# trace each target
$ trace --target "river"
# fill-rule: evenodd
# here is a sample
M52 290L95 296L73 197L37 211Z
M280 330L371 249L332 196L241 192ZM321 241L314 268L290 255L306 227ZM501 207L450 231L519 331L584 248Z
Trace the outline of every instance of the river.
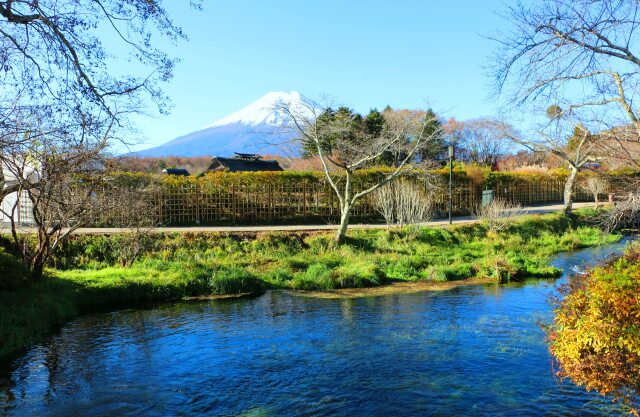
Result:
M553 263L565 269L565 276L555 281L533 280L518 284L459 287L448 291L335 300L302 297L281 292L269 292L256 298L189 302L87 315L75 319L43 342L8 363L0 364L0 415L15 416L402 416L407 415L452 416L597 416L622 414L609 400L554 377L553 366L540 324L551 319L550 297L573 269L592 264L622 249L622 243L559 255Z

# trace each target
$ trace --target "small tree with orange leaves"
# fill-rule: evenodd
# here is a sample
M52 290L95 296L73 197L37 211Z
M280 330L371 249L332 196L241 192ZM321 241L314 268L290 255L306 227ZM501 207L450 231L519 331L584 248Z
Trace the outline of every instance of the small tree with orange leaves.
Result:
M586 275L574 278L563 290L564 299L558 302L553 323L549 329L550 348L559 366L558 376L570 378L576 384L598 392L603 395L610 395L617 401L621 401L628 406L632 414L638 415L640 388L640 247L636 245L628 249L624 255L592 270Z

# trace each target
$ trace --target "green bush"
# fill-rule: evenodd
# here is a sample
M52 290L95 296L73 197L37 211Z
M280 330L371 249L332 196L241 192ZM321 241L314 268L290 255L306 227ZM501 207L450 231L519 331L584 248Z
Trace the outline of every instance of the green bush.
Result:
M473 277L476 273L476 269L474 267L472 263L466 262L456 262L451 265L443 267L442 272L444 275L445 281L452 281L465 279Z
M416 259L408 256L400 256L399 258L386 260L385 264L382 268L385 276L389 279L411 281L419 279L421 276L423 262L416 262Z
M273 270L270 270L260 275L260 279L271 285L274 288L285 288L289 286L291 281L293 278L293 274L289 270L282 268L278 268Z
M235 267L224 267L213 272L208 282L209 289L212 294L252 293L262 291L263 287L260 281L255 277L244 269Z
M505 256L500 254L488 255L480 261L477 273L479 277L485 277L494 279L499 282L508 282L518 274L519 270L517 266Z
M334 235L323 234L319 234L308 237L304 240L310 252L316 254L320 254L331 251L335 250L337 246Z
M375 263L365 260L356 262L344 264L334 270L332 276L335 284L335 288L358 288L375 286L379 286L384 281L384 277L379 267Z
M332 270L328 265L321 263L316 263L310 265L303 273L296 274L292 282L294 289L305 290L330 290L336 288L331 276Z
M6 289L15 288L25 284L28 280L29 274L28 270L24 266L18 258L6 252L4 248L0 247L0 289Z
M360 261L337 266L332 266L325 263L315 263L311 265L303 272L296 275L292 282L293 288L303 290L328 290L344 288L360 288L380 285L384 280L383 275L377 265L369 261Z

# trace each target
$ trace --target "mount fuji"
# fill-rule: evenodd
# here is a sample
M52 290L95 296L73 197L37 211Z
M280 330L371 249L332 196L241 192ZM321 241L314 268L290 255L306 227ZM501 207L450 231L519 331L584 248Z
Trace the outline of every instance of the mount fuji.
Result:
M314 112L310 101L295 91L287 92L270 92L244 108L201 129L177 138L159 146L131 153L127 156L148 157L158 157L179 156L186 157L209 156L231 156L234 152L264 154L283 154L283 148L296 134L286 129L292 122L290 118L281 108L286 105L292 113L304 117L312 117Z

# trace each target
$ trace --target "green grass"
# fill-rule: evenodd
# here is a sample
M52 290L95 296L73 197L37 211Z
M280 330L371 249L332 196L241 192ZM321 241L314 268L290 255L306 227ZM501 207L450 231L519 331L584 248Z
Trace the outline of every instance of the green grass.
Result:
M560 252L615 242L621 236L606 234L597 229L585 226L579 215L571 219L558 215L526 217L500 233L489 235L483 224L471 224L449 228L358 229L350 231L348 242L337 246L331 233L280 232L229 234L202 233L194 234L155 234L145 238L143 254L128 269L119 266L125 254L122 236L79 236L63 246L54 259L45 279L29 286L19 286L25 273L14 257L0 248L0 356L30 344L42 333L87 310L98 307L183 299L192 296L254 292L271 289L323 290L377 286L394 281L449 281L477 277L489 277L501 282L524 277L553 277L561 272L549 265L549 256Z

